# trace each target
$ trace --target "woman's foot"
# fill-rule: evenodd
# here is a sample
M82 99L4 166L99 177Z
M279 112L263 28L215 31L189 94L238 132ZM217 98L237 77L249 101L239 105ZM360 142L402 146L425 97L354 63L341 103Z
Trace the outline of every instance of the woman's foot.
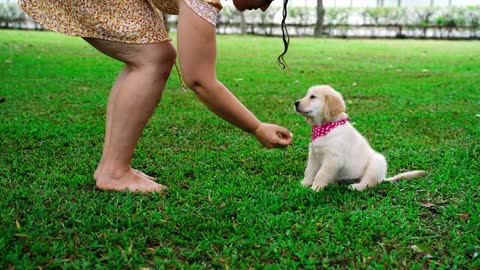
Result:
M165 186L157 183L153 181L153 178L137 170L129 169L124 173L115 177L99 170L95 173L94 177L96 181L96 187L103 190L126 191L147 193L152 192L161 192L168 188Z
M148 175L136 169L133 169L133 171L141 176L142 176L149 179L153 181L155 181L156 178ZM102 169L103 165L101 161L100 163L97 168L97 169L94 174L94 179L96 179L100 176L101 172L101 167Z
M139 174L140 176L145 177L153 181L155 181L155 177L150 176L136 169L133 169L135 173Z

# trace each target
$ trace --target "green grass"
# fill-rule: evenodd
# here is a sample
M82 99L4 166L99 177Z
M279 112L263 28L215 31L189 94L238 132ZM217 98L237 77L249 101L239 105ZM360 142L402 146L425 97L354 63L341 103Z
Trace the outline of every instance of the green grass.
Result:
M95 190L92 175L102 150L105 107L110 87L122 65L101 55L80 39L47 32L0 31L0 100L0 176L0 269L102 268L106 269L173 268L278 269L346 268L357 269L480 269L479 139L480 135L480 42L387 40L341 40L293 38L287 60L291 72L281 71L274 61L283 48L279 38L218 36L218 76L261 120L286 125L295 135L293 145L287 149L265 150L250 136L218 119L200 103L192 92L184 93L174 71L167 85L163 99L145 130L134 157L134 166L171 187L165 195L104 192ZM364 192L352 192L345 186L331 186L317 193L300 186L306 162L310 131L304 120L293 112L293 102L304 95L307 88L316 84L329 84L344 94L351 117L357 128L389 162L389 176L407 169L426 169L427 177L393 184L385 183Z

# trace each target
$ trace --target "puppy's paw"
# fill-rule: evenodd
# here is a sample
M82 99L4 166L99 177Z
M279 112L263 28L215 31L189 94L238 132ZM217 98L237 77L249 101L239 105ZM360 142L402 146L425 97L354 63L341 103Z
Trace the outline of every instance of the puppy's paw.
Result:
M305 187L310 187L312 185L313 181L310 181L306 179L305 179L301 181L301 185Z
M363 191L369 186L359 183L358 184L354 184L350 185L350 187L352 190Z
M315 191L319 191L325 188L326 185L319 185L313 184L311 187L311 189Z

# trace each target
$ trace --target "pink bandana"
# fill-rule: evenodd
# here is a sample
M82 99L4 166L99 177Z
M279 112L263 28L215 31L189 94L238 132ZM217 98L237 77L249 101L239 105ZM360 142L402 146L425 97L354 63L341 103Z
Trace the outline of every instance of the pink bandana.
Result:
M336 122L326 123L319 126L317 125L312 126L312 134L311 141L313 141L317 138L323 136L327 134L332 130L338 126L345 124L349 119L350 118L345 118Z

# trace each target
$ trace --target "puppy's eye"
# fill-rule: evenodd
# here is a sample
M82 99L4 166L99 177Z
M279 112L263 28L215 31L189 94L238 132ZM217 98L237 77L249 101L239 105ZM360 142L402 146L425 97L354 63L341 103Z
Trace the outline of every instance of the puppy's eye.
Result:
M313 95L312 96L311 94L310 99L315 99L317 97Z

